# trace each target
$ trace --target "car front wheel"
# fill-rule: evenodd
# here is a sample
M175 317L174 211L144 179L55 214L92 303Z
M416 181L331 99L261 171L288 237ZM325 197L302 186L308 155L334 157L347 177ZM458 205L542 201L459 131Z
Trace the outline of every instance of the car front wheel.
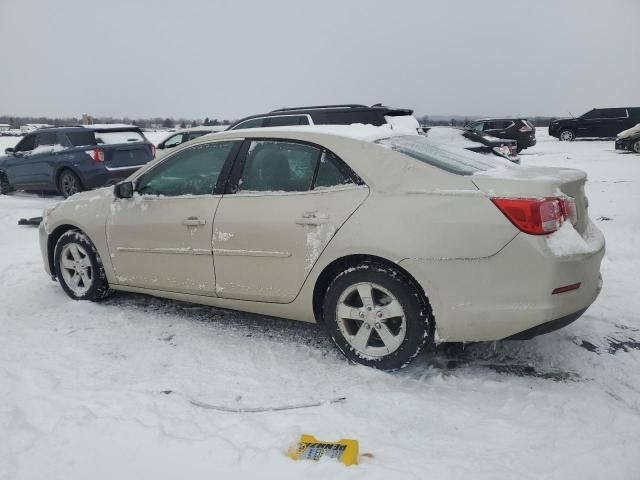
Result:
M63 234L58 241L55 248L54 259L56 275L68 296L75 300L82 300L99 301L105 298L111 293L101 260L95 247L91 241L83 232L72 230Z
M370 263L348 269L339 274L329 286L326 292L323 304L323 319L333 341L343 354L353 362L384 370L394 370L405 367L421 352L427 343L432 341L433 322L429 304L418 289L397 270L381 265Z
M560 132L559 140L564 141L573 141L575 138L575 133L571 130L569 129L565 129Z
M632 146L633 151L640 154L640 139L637 139Z

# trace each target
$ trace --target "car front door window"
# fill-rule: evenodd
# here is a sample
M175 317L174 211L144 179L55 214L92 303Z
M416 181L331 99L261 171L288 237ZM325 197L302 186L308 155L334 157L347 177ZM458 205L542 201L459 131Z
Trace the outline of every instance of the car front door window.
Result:
M137 192L144 195L154 195L172 197L186 195L202 195L213 194L224 164L234 144L233 142L217 142L192 147L177 153L141 177L137 183Z
M176 134L165 141L164 146L164 148L172 148L182 143L183 143L183 134Z
M15 151L18 152L24 153L32 151L35 147L35 135L28 135L15 147Z

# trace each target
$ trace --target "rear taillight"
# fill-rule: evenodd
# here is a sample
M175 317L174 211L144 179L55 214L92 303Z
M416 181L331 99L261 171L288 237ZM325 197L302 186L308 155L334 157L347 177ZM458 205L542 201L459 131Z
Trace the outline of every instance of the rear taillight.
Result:
M155 158L156 154L156 149L155 145L151 144L150 143L151 150L151 154L152 158Z
M565 220L570 220L575 223L574 219L576 218L574 200L570 198L551 197L545 198L510 198L496 197L490 199L516 227L523 232L534 235L544 235L552 233L559 229L562 224Z
M532 129L528 124L523 122L522 126L519 129L519 131L524 133L532 131Z
M563 213L565 219L570 220L573 225L577 225L577 213L575 199L570 197L563 197L559 200L561 201L561 206Z
M87 152L95 162L104 162L104 151L99 148L95 148L97 149L88 150Z

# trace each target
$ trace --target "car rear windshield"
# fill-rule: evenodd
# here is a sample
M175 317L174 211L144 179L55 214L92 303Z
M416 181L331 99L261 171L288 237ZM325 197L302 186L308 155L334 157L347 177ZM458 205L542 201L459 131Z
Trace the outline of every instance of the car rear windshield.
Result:
M145 140L144 136L139 131L95 131L95 137L98 144L114 144L131 143L144 142Z
M396 136L379 140L375 143L411 157L420 161L454 174L468 175L502 166L511 163L494 155L486 155L455 147L449 148L439 145L435 145L422 135L407 135L405 136Z

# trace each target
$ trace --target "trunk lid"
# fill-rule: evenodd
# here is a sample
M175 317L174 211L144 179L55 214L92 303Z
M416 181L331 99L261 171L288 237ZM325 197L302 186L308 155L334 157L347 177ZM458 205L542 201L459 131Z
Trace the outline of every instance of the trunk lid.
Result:
M477 173L469 177L476 187L491 197L557 197L563 194L574 199L576 208L577 220L575 227L580 233L584 232L588 224L588 201L585 194L584 187L587 176L585 172L579 170L548 167L517 167L501 167Z

